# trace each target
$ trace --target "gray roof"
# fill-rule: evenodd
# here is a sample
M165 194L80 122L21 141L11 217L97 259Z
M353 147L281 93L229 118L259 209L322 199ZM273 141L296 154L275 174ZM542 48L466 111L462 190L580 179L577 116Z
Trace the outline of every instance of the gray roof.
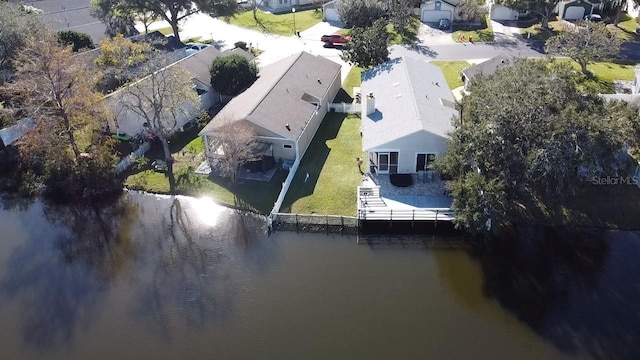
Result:
M440 68L425 61L403 56L392 59L386 63L363 73L361 89L363 96L370 93L374 93L376 110L373 114L363 116L363 150L367 150L382 146L390 142L420 131L426 131L446 138L453 129L450 119L458 113L454 107L454 99Z
M26 133L35 128L36 124L35 119L31 118L24 118L17 121L14 125L6 127L7 128L0 129L0 139L5 146L8 146L25 135Z
M513 60L513 56L503 55L499 55L479 64L466 68L462 70L462 74L469 80L470 80L475 76L481 73L484 75L491 75L495 73L498 68L509 62Z
M247 51L240 48L234 48L232 49L228 49L222 52L223 56L238 55L239 55L245 58L249 61L253 61L256 57L251 53Z
M341 66L333 61L320 56L315 56L305 52L293 55L267 66L261 70L259 78L253 85L230 101L209 123L199 134L204 135L212 135L216 128L230 121L245 120L254 125L258 134L264 136L277 136L293 140L298 140L307 122L312 116L317 107L310 102L315 98L322 99L330 89L333 80L340 76ZM285 125L289 125L289 131Z
M223 56L223 52L213 46L209 46L200 51L193 54L177 62L176 65L180 66L192 75L192 78L195 79L208 86L211 84L210 67L214 59L220 56Z

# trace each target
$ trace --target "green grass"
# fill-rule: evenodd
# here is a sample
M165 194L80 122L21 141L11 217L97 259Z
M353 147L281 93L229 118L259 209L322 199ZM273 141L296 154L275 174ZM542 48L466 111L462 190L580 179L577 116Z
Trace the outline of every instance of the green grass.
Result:
M361 175L357 167L356 158L363 157L360 133L361 120L358 115L349 115L332 112L328 113L307 150L283 204L282 211L291 213L348 215L352 216L356 214L356 188L361 182ZM343 83L343 87L334 101L340 101L351 102L353 98L352 88L361 86L361 78L362 68L353 67ZM304 181L307 173L309 173L309 180Z
M175 160L174 167L178 193L196 196L209 196L219 203L233 207L254 211L267 215L271 210L280 190L287 173L281 170L277 171L270 182L253 181L241 179L234 185L228 178L195 174L194 171L204 159L204 145L202 139L196 135L201 127L196 127L176 135L171 139L170 147ZM128 188L163 194L169 193L169 184L167 175L150 170L150 162L143 162L141 168L126 178L125 184ZM146 155L151 159L162 158L162 153L160 149L154 148Z
M358 115L329 112L325 118L310 146L307 150L283 204L282 212L310 214L329 214L355 216L356 212L356 187L361 183L362 179L356 159L363 156L360 134L361 119ZM304 181L307 173L310 179Z
M521 28L520 32L524 39L535 40L546 40L551 37L557 34L564 29L563 21L553 19L549 23L549 29L545 29L541 28L541 24L539 23L527 27ZM530 32L530 37L528 36Z
M468 42L470 38L473 38L473 42L485 42L492 41L494 38L493 30L489 19L489 15L485 15L485 17L479 27L467 28L460 28L454 24L455 31L451 34L455 42ZM461 35L464 34L466 41L461 41Z
M409 22L407 26L402 33L398 33L391 24L388 24L386 28L388 33L390 34L390 45L399 44L413 44L417 39L418 30L420 25L420 19L416 16L411 16Z
M173 35L173 30L171 26L162 28L154 30L157 31L161 33L166 36L171 35ZM179 31L183 30L179 28Z
M248 11L229 17L223 17L224 21L231 24L246 28L262 31L267 33L285 35L294 35L293 13L288 13L275 15L258 10L256 14L257 20L253 18L253 11ZM295 13L295 30L300 31L308 29L322 20L322 12L314 10L300 11Z
M629 81L633 80L635 75L634 70L634 64L607 62L598 62L589 64L587 68L592 74L592 76L586 76L580 72L580 67L575 61L564 58L554 60L561 63L565 62L570 64L572 68L576 70L575 83L579 90L584 91L598 93L615 93L614 80L624 80Z
M611 24L607 26L609 30L615 34L621 39L625 41L635 41L640 40L640 36L635 33L636 29L640 26L635 19L631 18L628 14L623 12L620 16L619 22L617 26Z
M437 66L441 68L443 72L448 85L450 89L454 89L461 86L464 84L461 78L461 71L470 65L467 61L431 61L430 63Z

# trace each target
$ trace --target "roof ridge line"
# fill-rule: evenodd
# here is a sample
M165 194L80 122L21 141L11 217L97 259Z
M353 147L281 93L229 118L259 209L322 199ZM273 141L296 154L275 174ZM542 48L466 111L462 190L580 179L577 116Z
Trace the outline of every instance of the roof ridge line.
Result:
M420 123L422 128L424 129L424 125L422 123L422 119L419 111L418 110L418 106L413 88L413 84L408 70L407 63L407 58L406 56L402 56L404 69L409 85L409 90L411 94L411 99L415 113L416 113L416 117Z

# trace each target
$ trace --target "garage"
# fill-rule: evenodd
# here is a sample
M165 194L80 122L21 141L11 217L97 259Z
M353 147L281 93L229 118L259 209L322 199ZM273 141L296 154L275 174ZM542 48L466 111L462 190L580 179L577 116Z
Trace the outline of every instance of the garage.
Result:
M325 21L332 21L336 22L340 21L340 18L337 9L333 8L328 8L324 10L324 15Z
M491 8L491 17L490 15L491 20L501 21L508 20L518 20L518 12L504 6L494 4Z
M441 19L447 19L451 21L452 19L452 13L451 11L443 10L423 10L422 12L421 21L425 23L436 23Z
M585 8L580 6L572 6L567 8L564 17L564 19L569 20L578 20L583 19L583 18L585 14Z

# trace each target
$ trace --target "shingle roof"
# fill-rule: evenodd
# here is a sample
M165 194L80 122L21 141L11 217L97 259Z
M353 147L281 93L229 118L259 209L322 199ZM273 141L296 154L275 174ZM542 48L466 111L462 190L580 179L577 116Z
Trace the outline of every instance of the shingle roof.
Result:
M452 130L451 118L458 113L453 107L454 99L442 72L439 68L424 61L409 57L403 56L393 59L373 69L363 73L361 89L363 95L374 93L376 113L363 117L363 146L364 150L375 148L419 131L426 131L446 138Z
M247 51L240 48L234 48L232 49L228 49L222 52L223 56L237 55L241 56L245 58L249 61L255 60L255 56L251 53Z
M196 79L207 86L211 84L210 67L214 59L224 54L222 52L213 46L209 46L200 51L193 54L177 62L176 65L180 66L190 73L193 79Z
M476 65L471 66L463 70L462 69L462 73L467 79L471 80L475 76L481 73L484 75L491 75L495 73L498 68L511 61L513 57L506 55L500 55Z
M213 133L215 129L228 121L245 120L257 127L258 135L269 136L278 136L296 141L300 137L307 122L316 110L316 106L311 103L314 97L322 99L329 90L333 80L340 75L341 66L333 61L320 56L315 56L305 52L293 55L267 66L260 71L260 76L256 82L245 91L230 101L209 123L199 134L208 135ZM290 130L286 128L287 123Z
M28 117L17 121L14 125L6 127L7 128L0 129L0 139L5 146L7 146L26 135L29 131L34 129L36 125L35 119Z

